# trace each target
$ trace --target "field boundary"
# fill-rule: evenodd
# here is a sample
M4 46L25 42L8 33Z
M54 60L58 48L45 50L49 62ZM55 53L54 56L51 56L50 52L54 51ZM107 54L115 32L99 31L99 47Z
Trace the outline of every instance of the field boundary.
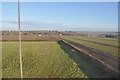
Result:
M61 40L61 42L65 43L66 44L73 48L76 50L80 52L83 52L84 54L82 54L88 56L88 58L90 59L90 61L92 61L92 63L94 63L94 65L95 65L100 68L102 67L105 72L115 77L118 78L119 75L120 74L120 72L118 71L118 64L119 62L116 61L115 59L109 58L107 57L107 58L106 57L103 57L103 55L102 56L100 56L101 55L100 53L99 54L98 53L95 53L95 54L98 54L98 55L95 56L95 55L89 53L89 51L85 49L81 48L72 43L70 43L70 41L66 41L66 40ZM102 59L99 58L99 57L96 57L96 56L99 56L102 57ZM102 60L104 58L105 60ZM107 60L105 61L105 60ZM111 59L111 60L110 60ZM111 60L112 60L112 61Z

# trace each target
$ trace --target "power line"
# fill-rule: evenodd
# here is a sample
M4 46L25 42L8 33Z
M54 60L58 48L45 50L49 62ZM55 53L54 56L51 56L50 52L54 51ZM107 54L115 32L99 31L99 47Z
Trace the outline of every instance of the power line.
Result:
M22 64L22 53L21 40L21 34L20 21L20 0L18 0L18 24L19 36L19 48L20 60L20 73L22 79L23 77Z

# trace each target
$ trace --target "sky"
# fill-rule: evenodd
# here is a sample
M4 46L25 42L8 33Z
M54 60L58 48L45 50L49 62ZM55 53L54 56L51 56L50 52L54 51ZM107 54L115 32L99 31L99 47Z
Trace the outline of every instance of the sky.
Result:
M118 29L118 3L116 2L21 2L20 6L21 14L21 30L55 30L66 31L64 30L71 31L117 31ZM2 14L2 20L1 20L3 24L2 29L5 30L18 30L17 21L18 18L17 17L18 12L17 9L17 2L3 2L2 5Z

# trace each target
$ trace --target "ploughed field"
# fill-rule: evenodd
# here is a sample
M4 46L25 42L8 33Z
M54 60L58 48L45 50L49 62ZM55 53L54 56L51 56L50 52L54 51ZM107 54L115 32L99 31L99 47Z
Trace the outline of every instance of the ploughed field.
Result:
M22 42L22 48L23 70L23 77L26 78L85 78L87 77L81 70L78 66L79 65L70 58L69 57L67 53L62 50L59 44L56 43L58 42L45 42L41 41L43 42ZM2 42L2 65L3 63L2 70L2 77L5 78L19 78L20 76L19 56L19 51L18 42Z
M23 42L24 41L57 41L57 38L56 38L52 36L44 35L45 36L37 35L22 35L21 37ZM18 41L20 39L18 37L20 36L17 35L2 35L2 41Z

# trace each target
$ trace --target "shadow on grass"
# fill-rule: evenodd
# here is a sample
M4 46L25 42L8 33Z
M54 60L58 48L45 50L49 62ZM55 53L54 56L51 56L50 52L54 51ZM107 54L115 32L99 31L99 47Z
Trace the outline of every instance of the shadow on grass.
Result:
M103 71L95 66L93 66L95 65L91 63L88 58L83 56L83 55L80 54L83 52L79 52L74 49L71 47L62 42L58 42L58 43L61 47L62 50L73 60L78 64L78 66L85 75L89 78L112 78Z

